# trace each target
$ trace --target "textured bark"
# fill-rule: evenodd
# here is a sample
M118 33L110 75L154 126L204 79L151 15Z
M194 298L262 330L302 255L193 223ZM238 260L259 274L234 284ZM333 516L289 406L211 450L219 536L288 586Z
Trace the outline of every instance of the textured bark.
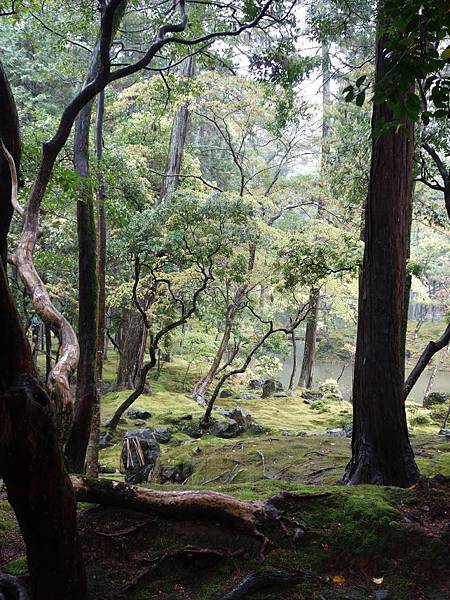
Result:
M30 348L9 290L4 265L0 262L0 381L0 474L6 486L9 501L16 515L26 546L34 600L51 600L63 597L69 600L83 600L87 597L86 584L80 544L76 529L76 507L72 486L65 470L54 427L52 405L40 382L34 366ZM0 222L5 225L10 217L10 203L0 202ZM7 226L0 231L0 246L6 249ZM3 120L14 122L15 110L10 115L4 106ZM4 97L6 80L0 83L0 98ZM12 176L9 182L9 194L11 195ZM18 130L12 138L18 140ZM6 196L6 184L3 190Z
M303 356L299 383L301 387L311 388L312 384L313 372L316 350L316 344L319 302L320 302L320 289L311 286L310 293L310 304L312 308L306 326L304 352ZM326 162L329 154L328 139L331 132L330 119L328 113L328 109L331 99L330 82L331 78L329 52L330 47L329 42L324 41L322 44L322 142L321 165L321 176L325 177ZM322 200L319 200L317 218L320 219L323 214L323 205Z
M127 311L128 318L124 325L122 350L119 360L119 364L116 383L118 388L123 389L134 389L137 383L138 377L143 365L144 356L147 337L147 331L141 314L136 308ZM149 305L147 301L144 300L142 309L147 310Z
M75 171L80 178L79 198L77 202L77 220L79 267L79 307L78 332L80 352L77 374L76 402L72 425L65 449L66 459L70 470L79 473L83 471L91 428L92 415L98 402L96 370L97 353L98 313L97 244L97 239L94 206L94 194L89 178L90 169L89 160L89 138L93 104L92 99L79 111L75 124L73 161ZM101 39L99 39L92 52L85 84L85 88L99 76L102 67L101 56ZM115 13L112 25L111 39L113 39L122 18L126 5L126 0L123 0Z
M98 246L97 259L98 293L98 318L96 364L96 386L97 390L92 418L90 436L86 456L86 476L91 477L98 477L99 469L98 461L99 455L99 442L101 415L100 401L102 389L102 374L105 349L106 315L106 222L105 207L106 191L104 177L101 164L103 155L103 129L105 94L103 90L98 96L95 127L95 150L98 168L97 181L97 242Z
M344 482L352 484L367 483L407 487L418 480L419 474L409 441L403 397L404 357L402 349L405 297L406 264L411 196L413 153L414 145L412 124L406 120L401 131L393 127L373 139L370 177L365 219L365 249L360 283L357 342L353 391L353 425L352 458L346 469ZM380 81L386 71L385 40L382 36L377 43L376 80ZM392 115L388 107L383 104L373 107L372 126L373 131L380 122L391 122Z
M295 386L295 378L297 370L297 352L296 335L294 330L291 335L292 351L292 368L289 383L288 389L293 390Z
M18 172L20 157L20 138L17 112L15 102L13 98L7 77L0 62L0 113L2 117L0 120L0 138L11 155L15 165L15 171ZM0 152L0 259L6 269L7 251L7 236L13 213L13 206L11 202L11 174L10 167L7 160L4 155Z
M243 501L219 492L209 491L161 491L129 486L119 482L104 480L92 480L72 476L72 483L78 501L102 504L129 509L149 514L156 514L166 518L189 519L200 519L212 522L219 522L258 538L262 544L262 554L269 540L258 528L266 522L284 520L282 509L286 502L307 499L328 497L329 493L323 493L299 495L282 493L265 501Z
M304 352L302 362L299 384L302 387L311 388L312 386L313 368L315 356L317 325L318 305L320 297L320 291L316 288L311 288L309 300L312 308L306 325L306 329L304 347Z
M180 106L175 112L172 126L168 157L167 165L165 171L160 196L162 202L167 195L174 192L178 188L180 176L179 177L187 134L189 122L189 102L187 101ZM180 75L187 80L193 76L194 72L194 58L191 54L183 62L180 69Z
M405 383L404 392L404 398L406 399L420 376L427 366L434 355L450 343L450 322L441 337L435 341L430 341L422 353L415 366L409 375Z

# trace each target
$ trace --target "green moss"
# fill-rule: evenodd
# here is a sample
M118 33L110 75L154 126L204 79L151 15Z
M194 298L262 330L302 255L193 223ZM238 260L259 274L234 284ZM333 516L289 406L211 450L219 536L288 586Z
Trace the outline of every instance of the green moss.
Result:
M26 556L21 556L17 558L2 566L2 570L6 573L10 575L17 576L22 575L28 573L28 565Z

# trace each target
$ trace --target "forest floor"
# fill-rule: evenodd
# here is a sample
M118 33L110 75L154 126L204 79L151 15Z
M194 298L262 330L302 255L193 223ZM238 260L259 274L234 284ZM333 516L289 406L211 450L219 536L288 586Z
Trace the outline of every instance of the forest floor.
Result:
M442 600L450 598L450 441L438 435L442 406L429 411L408 403L411 440L424 480L409 490L370 486L345 487L337 485L350 455L350 439L324 433L351 422L351 405L342 401L329 401L317 410L304 403L300 389L290 396L283 392L269 399L239 397L251 392L242 384L230 389L231 397L218 399L220 408L243 406L263 429L258 435L248 433L230 440L207 435L197 440L182 431L189 415L195 423L204 411L186 392L193 379L185 380L186 364L179 361L166 364L159 380L151 383L154 393L140 397L135 407L153 413L139 427L167 427L171 432L170 442L161 445L161 463L188 475L183 485L150 483L146 487L162 490L208 489L223 492L245 500L264 500L283 491L292 493L285 507L285 527L272 523L264 532L271 541L264 562L258 558L259 544L253 537L211 521L166 519L121 509L79 504L79 526L86 557L92 599L127 598L131 600L218 600L250 576L244 587L227 598L272 599L357 599ZM0 502L0 569L16 575L27 571L24 546L4 493ZM115 434L111 446L101 451L102 477L121 479L119 460L123 431L136 428L136 422L127 418ZM129 392L109 391L103 396L102 413L105 422ZM115 366L111 361L105 373L112 380ZM326 496L315 497L316 492L328 492Z

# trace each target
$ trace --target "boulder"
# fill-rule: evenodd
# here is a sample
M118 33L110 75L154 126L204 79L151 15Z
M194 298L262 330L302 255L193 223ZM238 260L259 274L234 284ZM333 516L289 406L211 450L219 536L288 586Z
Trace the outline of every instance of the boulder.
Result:
M271 397L275 393L276 389L275 381L270 380L266 380L268 381L265 381L262 387L262 397L263 399Z
M104 449L110 446L112 441L113 441L113 435L111 432L107 431L108 432L102 432L99 437L99 447L100 449Z
M230 390L224 389L223 391L222 389L219 395L220 398L230 398L233 396L233 392Z
M240 394L239 399L247 400L251 400L256 399L259 397L255 394L250 393L246 393L241 395Z
M218 420L213 421L209 429L209 433L214 436L226 439L237 437L242 431L241 426L233 419L225 417L225 418Z
M159 444L154 438L153 431L149 429L136 429L125 432L121 456L121 460L125 470L125 482L131 484L144 483L148 481L161 453ZM138 452L138 445L141 452Z
M450 439L450 429L446 428L444 429L440 429L439 434L440 436L444 436L447 438L445 439Z
M169 429L165 428L158 428L153 430L153 436L156 441L163 444L169 442L171 438L171 433Z
M239 406L234 407L236 408L230 409L221 409L219 412L224 416L237 422L244 432L252 423L252 418L250 413L246 410Z
M192 462L185 462L172 466L163 466L160 475L160 479L161 483L177 483L181 484L185 482L188 477L193 473L194 468Z
M428 408L435 405L444 404L450 400L450 395L442 392L431 392L424 400L424 405L423 403L424 408Z
M149 418L153 415L150 412L143 409L133 408L134 409L129 409L126 414L129 418L135 420L135 419L144 420Z
M352 423L350 423L345 425L341 428L331 429L326 431L326 434L329 435L336 437L345 437L349 438L352 437L353 426Z
M261 379L252 379L251 381L250 379L249 385L250 389L254 389L254 390L262 388L265 382L265 380Z
M310 402L315 402L313 401L319 400L323 398L323 394L321 391L309 390L305 390L301 393L301 397Z

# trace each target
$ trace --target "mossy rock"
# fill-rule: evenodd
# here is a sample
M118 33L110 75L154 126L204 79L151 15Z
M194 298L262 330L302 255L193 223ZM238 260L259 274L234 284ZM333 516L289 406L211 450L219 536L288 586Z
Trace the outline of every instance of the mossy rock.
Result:
M450 394L445 393L441 392L431 392L425 399L424 403L424 407L426 408L437 405L441 405L447 403L450 399Z

